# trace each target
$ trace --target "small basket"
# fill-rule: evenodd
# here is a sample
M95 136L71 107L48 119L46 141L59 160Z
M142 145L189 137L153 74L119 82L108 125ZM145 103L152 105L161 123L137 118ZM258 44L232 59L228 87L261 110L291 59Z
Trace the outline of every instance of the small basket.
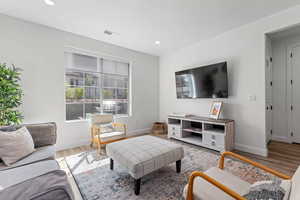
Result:
M157 135L162 135L167 134L167 132L166 123L162 122L155 122L152 127L152 134Z

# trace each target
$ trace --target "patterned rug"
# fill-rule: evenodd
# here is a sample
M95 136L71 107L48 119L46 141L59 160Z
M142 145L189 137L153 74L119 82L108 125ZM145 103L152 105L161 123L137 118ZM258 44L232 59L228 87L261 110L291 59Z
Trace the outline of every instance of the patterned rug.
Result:
M183 146L185 154L185 156L182 162L182 170L180 174L176 173L175 163L160 169L142 178L141 189L140 195L136 196L134 193L134 185L133 180L129 174L116 162L115 163L114 171L109 170L109 159L105 155L100 156L94 151L86 152L71 156L65 158L69 168L72 173L82 195L85 200L120 200L124 199L129 200L181 200L184 186L187 184L188 176L194 171L204 171L211 167L218 166L218 162L220 155L220 153L197 147L175 141ZM273 177L256 168L238 161L226 159L225 165L225 169L247 181L251 183L260 180L272 179Z

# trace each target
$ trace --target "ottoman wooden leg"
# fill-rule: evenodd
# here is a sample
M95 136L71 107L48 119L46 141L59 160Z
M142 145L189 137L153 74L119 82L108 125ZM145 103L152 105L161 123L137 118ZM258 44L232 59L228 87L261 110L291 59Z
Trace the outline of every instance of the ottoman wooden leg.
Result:
M110 158L110 169L113 170L114 168L114 163L113 159Z
M176 169L177 173L180 173L181 171L181 160L177 160L179 161L176 161Z
M141 178L137 179L134 179L134 185L135 195L139 195L140 193Z

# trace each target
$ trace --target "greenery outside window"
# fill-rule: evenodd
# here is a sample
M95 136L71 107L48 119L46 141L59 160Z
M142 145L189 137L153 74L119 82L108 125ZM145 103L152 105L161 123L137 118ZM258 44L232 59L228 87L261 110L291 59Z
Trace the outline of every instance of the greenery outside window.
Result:
M74 53L67 52L65 55L66 66L65 67L65 88L66 110L66 120L78 120L85 119L88 114L97 113L109 113L120 116L129 114L129 63L106 59L105 58L90 56Z

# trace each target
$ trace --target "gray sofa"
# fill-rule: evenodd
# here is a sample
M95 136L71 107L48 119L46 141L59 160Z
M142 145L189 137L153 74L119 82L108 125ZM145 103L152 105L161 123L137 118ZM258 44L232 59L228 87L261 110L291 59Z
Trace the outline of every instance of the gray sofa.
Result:
M13 200L21 199L36 200L50 200L54 199L59 200L70 200L74 199L72 191L67 179L67 177L64 171L60 170L59 166L55 159L55 145L57 136L56 133L56 123L43 123L41 124L28 124L22 126L26 126L32 136L36 150L31 154L10 166L6 166L3 162L0 161L0 199ZM15 126L13 127L1 127L0 130L8 132L20 128Z

